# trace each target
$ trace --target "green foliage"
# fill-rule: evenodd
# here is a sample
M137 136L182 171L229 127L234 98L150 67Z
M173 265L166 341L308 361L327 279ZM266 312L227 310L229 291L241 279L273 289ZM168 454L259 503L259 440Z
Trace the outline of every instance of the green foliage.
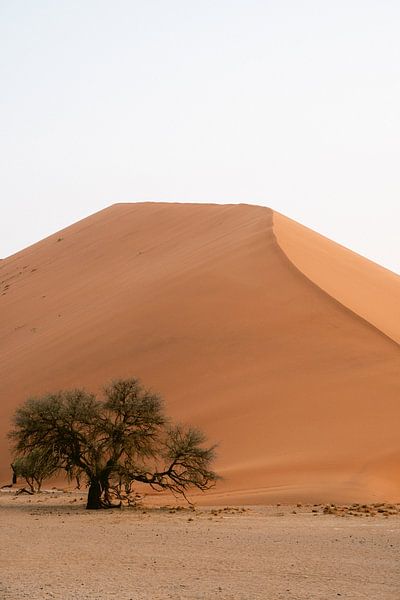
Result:
M13 463L12 467L16 477L23 477L28 484L32 492L39 492L43 481L51 477L57 470L57 462L53 455L42 451L41 449L37 448L23 456L18 456Z
M104 389L104 396L101 401L83 390L64 391L27 400L25 404L16 411L13 430L10 434L17 457L28 457L33 452L39 451L61 469L65 470L69 478L86 478L89 488L87 508L99 508L112 506L115 499L130 501L134 496L133 485L137 482L149 485L158 490L167 489L182 496L192 486L204 491L215 483L217 476L210 468L214 455L214 447L204 448L205 436L197 430L180 426L170 426L165 415L162 401L159 396L143 388L137 379L115 380Z

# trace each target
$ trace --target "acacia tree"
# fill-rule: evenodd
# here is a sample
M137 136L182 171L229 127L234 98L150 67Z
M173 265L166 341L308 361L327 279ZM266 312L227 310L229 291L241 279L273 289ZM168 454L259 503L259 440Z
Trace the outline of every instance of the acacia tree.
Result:
M37 450L50 459L54 460L59 470L64 470L70 479L75 478L79 481L84 476L88 486L87 509L97 509L111 507L116 498L129 497L136 482L149 485L156 490L168 489L175 493L184 495L189 488L194 487L203 491L213 486L218 477L210 468L215 452L215 446L204 447L205 437L198 429L170 424L165 415L161 397L142 387L137 379L116 380L104 389L104 395L101 400L81 389L62 391L37 398L28 399L15 413L13 430L9 434L14 443L14 449L17 457L24 457Z
M40 492L42 483L46 479L50 478L58 469L57 462L52 454L44 452L37 448L25 455L17 457L11 466L14 474L13 483L16 482L17 477L21 477L25 479L32 493Z

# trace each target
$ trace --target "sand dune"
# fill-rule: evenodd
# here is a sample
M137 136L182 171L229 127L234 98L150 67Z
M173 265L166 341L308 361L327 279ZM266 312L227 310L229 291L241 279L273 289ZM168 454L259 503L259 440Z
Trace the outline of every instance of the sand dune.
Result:
M0 478L5 481L9 476L6 433L12 411L28 395L69 386L83 385L95 389L114 376L136 375L166 398L169 412L176 418L199 425L220 445L217 469L226 479L208 496L209 502L266 502L272 500L400 500L400 373L399 332L400 278L269 209L255 206L162 204L116 204L0 262L0 349L1 413Z
M274 230L280 247L299 270L323 290L397 342L400 343L400 301L399 276L392 272L339 245L284 216L274 212Z

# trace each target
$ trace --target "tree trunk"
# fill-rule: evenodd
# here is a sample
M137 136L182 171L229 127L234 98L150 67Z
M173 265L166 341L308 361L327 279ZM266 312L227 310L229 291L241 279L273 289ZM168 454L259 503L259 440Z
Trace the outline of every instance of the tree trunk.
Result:
M26 482L27 482L32 493L33 494L35 493L34 482L33 484L33 479L28 478L30 477L25 477Z
M86 509L96 510L97 509L101 509L102 507L101 497L102 491L99 479L92 479L90 482L88 493Z

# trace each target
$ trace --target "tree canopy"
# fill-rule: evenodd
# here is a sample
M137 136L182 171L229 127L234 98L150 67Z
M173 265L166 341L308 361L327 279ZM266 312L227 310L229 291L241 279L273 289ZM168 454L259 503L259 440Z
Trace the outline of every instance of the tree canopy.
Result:
M160 396L144 388L136 378L115 380L104 389L104 396L100 399L82 389L68 390L28 399L14 414L14 429L10 432L17 460L40 451L41 459L60 470L64 470L70 479L76 478L79 484L83 476L88 486L87 509L97 509L115 506L115 501L132 500L136 483L147 484L156 490L168 489L174 493L184 495L191 487L204 491L213 486L218 478L211 466L215 456L215 446L205 446L206 440L204 434L195 428L171 424L165 415L163 403Z

